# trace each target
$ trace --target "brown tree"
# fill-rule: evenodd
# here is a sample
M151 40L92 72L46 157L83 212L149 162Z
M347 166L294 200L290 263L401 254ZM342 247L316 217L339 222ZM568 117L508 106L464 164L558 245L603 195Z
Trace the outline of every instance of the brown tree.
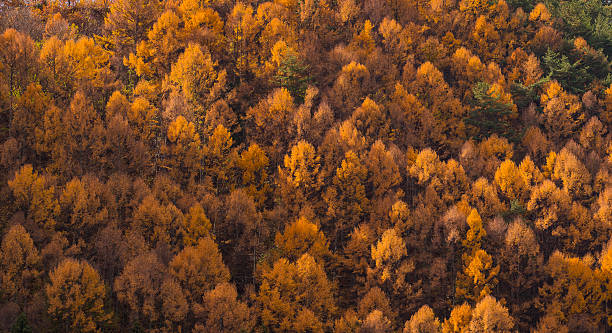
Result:
M201 318L202 322L195 325L194 332L238 332L243 331L247 332L252 330L255 324L255 318L249 306L237 299L238 294L234 286L228 283L220 283L213 290L207 291L203 297L203 303L202 307L196 310L196 316Z

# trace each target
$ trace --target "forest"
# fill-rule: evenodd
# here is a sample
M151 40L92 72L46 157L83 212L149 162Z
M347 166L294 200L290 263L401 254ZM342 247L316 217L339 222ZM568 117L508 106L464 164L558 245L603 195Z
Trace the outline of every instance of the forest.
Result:
M181 0L1 0L0 5L0 332L179 332L483 333L487 332L594 333L612 331L612 6L609 0Z

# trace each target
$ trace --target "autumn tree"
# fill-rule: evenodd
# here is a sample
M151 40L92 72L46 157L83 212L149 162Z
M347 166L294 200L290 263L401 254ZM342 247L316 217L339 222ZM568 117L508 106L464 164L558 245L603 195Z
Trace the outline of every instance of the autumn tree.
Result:
M199 135L196 131L195 125L187 121L184 117L180 116L169 125L167 133L167 138L170 143L165 147L168 155L167 162L167 167L174 178L178 179L182 178L188 181L193 181L200 170L202 161L202 146Z
M15 101L14 109L10 125L10 131L12 136L17 139L22 148L22 150L30 159L34 158L33 154L35 151L37 139L36 133L42 129L43 116L46 110L52 102L50 96L44 92L42 86L38 84L30 84L21 95L19 99Z
M179 321L185 318L189 306L183 292L177 284L168 276L166 268L154 252L149 252L141 254L127 263L123 271L114 282L114 289L117 293L118 300L130 308L130 321L149 327L164 327L168 325L168 321Z
M460 102L454 95L449 85L444 79L443 74L431 62L427 61L418 67L416 71L416 79L411 86L414 93L425 98L421 100L425 108L430 108L439 127L440 137L435 138L436 143L453 147L460 147L460 138L465 138L465 125L462 120L465 115L465 111ZM436 90L435 94L429 93Z
M602 109L601 117L603 121L608 123L608 124L612 122L612 84L605 90L604 109L603 111Z
M608 187L601 192L597 201L599 207L597 212L596 217L600 219L602 223L608 226L612 226L612 188Z
M243 283L247 283L253 280L256 266L261 259L263 254L267 249L267 242L272 231L266 224L265 216L258 209L254 200L246 193L244 189L235 189L225 199L221 214L215 225L216 229L215 235L217 239L231 274L234 279ZM243 287L239 283L238 287Z
M382 142L378 139L371 147L366 160L366 165L368 169L368 192L372 193L377 197L381 197L390 191L401 182L402 178L399 169L392 152L388 150Z
M370 145L378 140L388 141L390 137L390 131L388 127L389 122L385 115L386 112L370 98L366 97L361 106L356 109L351 116L351 120L356 129L357 129L366 140L366 144Z
M589 258L581 258L571 257L555 251L550 257L546 266L546 274L548 281L540 289L540 298L538 303L542 311L549 315L554 316L559 323L571 327L579 326L589 328L596 329L604 316L602 305L604 294L596 272L590 266Z
M355 227L368 210L369 202L365 192L365 182L367 174L367 170L358 157L356 153L352 151L348 151L345 156L332 181L333 185L328 188L324 196L324 199L328 206L328 215L335 219L333 228L334 236L334 249L341 245L351 228Z
M481 217L475 209L472 209L467 219L469 228L464 240L463 244L465 251L462 257L463 261L463 271L458 274L456 286L456 298L468 300L475 302L479 301L490 294L497 283L497 277L500 267L494 265L492 256L482 249L482 242L487 232L484 230Z
M324 234L320 231L318 226L309 221L305 217L301 217L294 222L288 225L282 234L278 233L275 238L275 244L280 252L280 256L288 259L294 261L300 258L304 253L308 253L319 262L323 263L328 259L331 254L328 249L328 243Z
M513 332L514 325L513 318L509 315L508 310L493 297L488 295L479 302L478 302L472 312L471 320L469 324L469 332L504 332L508 333Z
M170 274L175 277L182 287L184 288L187 299L191 302L201 302L203 296L206 291L211 290L218 284L229 280L229 272L223 261L216 244L210 237L201 237L196 246L190 246L186 247L173 258L169 265Z
M441 135L440 131L441 127L437 123L431 110L425 107L421 101L413 94L409 93L403 84L397 83L391 96L391 101L389 108L392 130L395 136L397 144L414 146L416 148L424 148L434 143ZM410 131L404 131L403 128L410 128Z
M82 238L87 239L91 236L101 227L114 217L113 211L114 202L112 195L107 188L98 178L93 175L88 175L81 178L75 178L68 182L60 196L59 201L62 212L67 221L66 226L70 229L80 231Z
M465 142L461 150L460 161L462 165L466 169L466 173L471 176L476 178L481 177L487 177L493 180L495 172L503 161L507 159L512 159L514 151L513 144L505 138L498 136L494 134L485 140L481 141L478 145L471 141Z
M441 177L443 165L435 151L427 147L418 153L413 163L409 164L407 170L410 175L416 179L416 183L424 187L431 185L435 188L440 187L442 183Z
M269 165L269 159L259 145L255 144L251 144L248 148L241 153L237 163L239 168L242 170L242 185L245 186L247 192L255 201L260 206L265 204L271 191L271 187L268 183L268 174L267 169Z
M226 77L225 71L217 72L217 64L212 60L210 52L204 49L199 45L190 43L172 67L167 84L169 88L175 89L181 92L185 97L190 105L194 107L195 122L200 128L203 124L205 119L205 110L217 99L224 88Z
M403 314L415 309L414 304L415 300L420 297L419 283L413 276L415 268L415 261L407 256L407 251L406 244L394 229L388 229L382 235L381 239L375 244L371 246L371 259L375 262L375 267L367 272L373 283L379 285L391 295L391 301L394 307L401 308L400 312Z
M223 19L219 13L221 7L229 5L227 2L221 2L217 4L206 3L198 0L182 0L178 9L183 22L187 40L199 43L210 50L214 54L220 56L224 46L225 46L224 25Z
M510 160L506 160L500 165L495 174L495 181L501 191L508 199L517 201L525 198L527 190L527 184L519 169L514 162Z
M130 228L140 233L148 243L154 246L160 246L164 244L179 244L181 231L184 217L181 211L171 202L164 204L157 199L151 194L147 194L136 206L130 219Z
M123 169L132 172L141 171L150 165L150 157L145 152L146 146L138 137L130 126L127 115L134 116L131 112L131 105L127 98L118 91L114 91L110 97L106 105L104 117L106 126L100 125L94 128L96 135L93 147L93 154L97 157L100 167L104 170ZM136 119L131 118L132 122Z
M449 317L444 322L442 326L442 332L447 333L459 333L468 332L468 328L472 317L472 313L473 309L469 304L463 302L463 304L455 306L452 310Z
M419 332L428 333L437 333L441 332L441 325L439 320L435 316L431 308L426 305L424 305L406 322L404 328L403 333L415 333Z
M203 163L203 168L206 173L206 180L210 181L219 194L226 192L231 188L227 182L231 179L235 179L233 172L234 163L238 159L236 151L232 149L234 141L229 130L222 125L218 125L213 132L208 138L207 144L202 149Z
M534 302L533 298L539 285L540 278L539 271L543 261L535 233L523 222L519 220L515 220L508 228L506 232L504 245L500 252L499 262L500 266L499 284L500 296L503 295L508 302L508 307L511 314L516 319L517 327L529 327L530 323L533 322L536 303Z
M340 112L347 114L351 112L360 104L362 99L367 93L367 89L373 85L370 71L362 64L353 61L343 67L333 86L333 106Z
M503 203L499 197L499 193L495 185L490 183L484 178L480 177L473 182L471 189L467 192L466 197L467 197L466 202L471 206L475 208L478 212L482 212L482 217L489 218L493 218L503 213L509 207Z
M40 62L44 64L48 78L48 88L58 97L69 100L76 91L83 91L87 96L96 97L91 99L97 102L102 101L113 89L114 84L109 67L110 53L104 49L91 38L85 37L63 41L54 36L44 42L40 51ZM96 107L103 107L103 105L96 105Z
M238 294L234 286L228 283L220 283L213 290L207 291L203 297L203 305L196 309L196 317L201 318L201 323L197 323L193 332L230 332L249 331L255 326L255 321L252 315L252 311L247 304L237 299Z
M544 125L553 142L559 144L564 139L568 138L574 130L578 128L584 120L584 115L581 111L582 105L578 100L577 96L565 92L561 85L555 81L551 81L546 87L540 98L540 102L544 105L543 116L544 114Z
M108 14L104 20L105 38L108 42L110 47L120 59L134 51L137 44L146 38L146 33L154 23L162 9L161 5L158 1L140 0L123 0L111 2Z
M189 210L188 214L185 215L183 231L184 232L183 239L183 243L187 246L193 245L197 244L199 239L203 237L209 236L211 231L212 227L211 223L209 219L206 215L202 206L198 203L195 203Z
M355 302L353 290L357 290L359 295L371 293L377 288L380 292L377 294L383 294L379 287L367 291L368 273L370 269L371 255L371 246L376 240L376 236L373 229L368 224L360 224L351 231L346 245L338 261L341 266L338 270L338 277L339 290L338 301L340 305L347 304L351 304ZM376 297L379 299L383 297Z
M78 331L83 332L101 332L106 325L110 323L111 315L105 308L104 302L106 294L105 286L96 270L86 262L72 259L64 259L50 274L50 283L46 285L45 290L48 302L48 313L55 322L57 330L64 332ZM72 287L68 290L64 287L68 285Z
M249 137L265 149L270 159L273 161L279 160L289 143L291 131L285 127L293 116L295 112L295 107L293 98L287 89L281 88L273 91L267 98L260 101L255 107L251 108L247 111L247 115L251 122Z
M0 282L2 286L2 294L3 299L12 301L23 307L26 303L33 292L40 287L41 263L41 258L39 252L25 228L19 224L11 227L3 238L0 253L0 267L2 267L2 272L0 276Z
M93 154L96 141L96 126L100 126L100 117L83 91L76 92L70 103L70 107L64 110L51 106L46 112L43 118L43 125L41 131L38 131L37 150L42 153L47 153L53 160L51 167L57 172L67 177L83 175L85 170L96 166L99 161Z
M305 141L300 141L291 148L290 154L285 155L284 160L284 168L279 168L279 188L281 195L288 207L297 206L292 209L298 209L297 207L302 206L316 195L320 189L320 183L319 172L321 163L318 155L314 147L309 143Z
M601 254L600 263L600 269L602 273L605 285L605 290L609 290L612 286L612 243L608 242L604 247ZM611 300L608 293L604 301L606 304L606 308ZM608 326L612 320L612 316L608 313L606 313L607 316Z
M20 170L16 172L13 180L9 180L8 185L12 191L16 206L21 209L25 210L30 218L37 224L47 230L53 230L56 224L56 220L61 211L55 193L55 187L50 184L50 180L43 175L39 175L38 172L34 171L30 164L22 166Z
M261 24L256 18L252 7L238 2L233 8L228 16L225 27L226 33L225 35L228 40L229 51L229 55L234 65L233 68L237 77L246 79L248 74L253 72L257 63L256 59L257 51L257 46L256 37L261 28Z
M28 36L13 29L6 29L0 36L0 62L3 66L0 66L0 74L2 78L2 93L1 97L6 98L7 104L2 107L7 107L12 110L15 97L21 94L34 79L38 71L38 51L34 45L34 41Z
M548 180L544 180L544 182L539 186L532 190L531 196L527 206L527 210L532 213L535 218L534 223L536 228L543 231L554 230L560 226L559 223L567 215L570 208L570 199L567 193L556 187L554 183ZM552 244L546 244L549 246Z
M396 318L397 314L392 308L389 300L385 292L378 287L372 287L359 301L357 308L357 314L360 318L364 319L374 311L379 310L382 314L388 320L392 321Z
M592 188L591 182L592 176L579 159L567 149L564 148L557 154L552 172L551 179L561 181L563 185L563 190L574 199L580 199L588 196L591 194Z
M271 269L263 273L262 280L256 299L258 304L262 322L265 327L276 330L289 330L303 332L310 330L319 331L331 324L331 319L336 310L333 298L332 286L323 268L313 257L306 253L295 262L291 262L284 258L277 260Z
M159 113L156 107L144 96L138 96L133 101L127 115L127 119L135 135L144 143L154 148L156 144L155 140L160 136L160 124Z
M138 76L159 84L161 79L170 72L171 66L182 52L185 47L185 40L184 31L180 26L182 21L177 14L171 10L166 10L157 17L155 22L147 32L147 38L139 42L137 45L135 53L130 53L128 58L124 58L124 64L134 70Z

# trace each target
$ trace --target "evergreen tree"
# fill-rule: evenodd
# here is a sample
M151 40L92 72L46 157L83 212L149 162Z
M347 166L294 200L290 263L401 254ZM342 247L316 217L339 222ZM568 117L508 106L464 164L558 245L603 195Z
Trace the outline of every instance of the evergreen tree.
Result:
M303 63L303 61L299 59L297 55L292 52L287 52L287 54L282 58L276 74L274 76L275 83L289 91L297 104L301 103L304 101L306 89L312 80L312 79L308 74L309 66Z
M542 60L544 66L548 72L548 78L558 81L564 89L574 93L583 93L586 89L586 84L593 80L592 73L589 67L583 64L581 59L571 63L567 56L548 49Z
M494 134L511 139L515 134L508 118L513 114L512 104L506 102L502 100L502 96L493 92L490 85L484 82L478 82L472 89L475 107L469 114L465 122L474 127L474 138L480 141Z
M10 332L13 333L33 333L32 329L29 325L26 315L22 311L16 319L11 328Z

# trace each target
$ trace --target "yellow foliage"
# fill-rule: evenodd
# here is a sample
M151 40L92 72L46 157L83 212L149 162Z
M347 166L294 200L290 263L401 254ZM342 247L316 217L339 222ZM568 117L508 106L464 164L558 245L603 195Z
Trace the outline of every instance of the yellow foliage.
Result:
M86 262L69 259L64 259L50 274L50 283L46 286L45 291L48 301L48 314L63 327L70 327L71 330L81 332L102 332L102 326L110 322L111 316L104 308L104 300L106 293L104 284L96 270Z
M510 160L504 160L495 173L495 181L503 193L511 200L515 200L523 198L527 190L527 185L524 178L522 176L518 167Z
M197 172L201 167L202 149L200 137L196 131L193 123L187 121L183 116L179 116L173 122L169 124L167 134L168 141L171 143L167 148L169 156L167 160L167 166L177 178L184 177L194 177Z
M481 248L481 243L483 238L486 237L486 232L483 227L482 220L476 209L472 209L467 219L467 223L469 227L465 240L464 239L463 244L468 250L467 256L471 256Z
M17 224L11 227L3 237L0 249L0 284L3 296L7 299L23 306L26 302L41 275L40 266L41 257L30 236L22 225Z
M269 160L264 151L256 144L251 144L247 150L243 151L238 161L238 165L242 170L242 182L246 187L247 193L254 198L257 203L261 205L263 204L270 190L270 187L268 183L268 174L266 170L269 164Z
M180 55L176 63L172 65L172 69L169 78L170 85L178 88L190 102L199 104L202 107L208 105L214 97L215 86L225 74L221 73L218 75L214 68L218 65L212 59L210 53L196 44L189 44L182 55Z
M598 321L604 318L606 314L601 306L606 296L604 291L597 271L592 269L592 261L587 258L580 258L568 256L556 250L550 257L546 269L547 273L550 278L540 290L540 295L543 303L543 307L547 308L555 305L559 306L564 316L569 316L582 313L588 313L592 315L594 320Z
M557 224L569 207L569 203L570 199L566 193L556 187L554 183L549 180L544 180L544 182L539 186L532 190L531 197L527 205L528 211L532 212L536 215L535 226L541 230L545 230Z
M604 121L608 123L612 123L612 83L605 91L605 97L603 102L604 109L601 113L601 117L602 121Z
M461 5L459 7L461 11L466 11L474 13L481 13L486 12L494 7L496 5L486 0L462 0L459 5Z
M479 299L489 295L492 291L493 285L490 284L495 282L493 280L499 271L499 266L493 267L492 257L483 250L477 250L472 259L467 266L465 271L467 276L471 278L475 288L475 295L477 299Z
M433 310L428 306L424 305L414 314L411 317L409 321L406 321L404 328L403 333L441 333L441 325L439 319L435 317Z
M333 300L332 285L328 279L322 266L310 255L306 253L299 258L295 263L283 258L276 261L271 269L263 273L261 285L256 298L261 307L260 311L262 324L272 330L285 331L298 331L308 322L316 327L320 325L327 327L330 323L321 323L311 322L316 318L329 318L336 310Z
M564 93L563 89L560 84L556 81L551 81L546 87L544 92L541 96L541 104L545 104L549 101L559 96L563 93Z
M154 106L145 98L141 97L137 97L132 104L128 113L128 119L130 123L134 124L142 139L146 141L151 140L155 134L158 124L157 114L158 112Z
M178 143L176 142L195 140L199 141L199 135L195 131L195 127L193 123L187 122L183 116L179 116L169 125L168 130L167 136L169 141L173 143Z
M319 171L320 164L320 159L316 154L314 147L307 142L302 140L292 147L290 155L286 155L284 159L284 166L288 171L287 180L297 188L308 190L318 183L316 178Z
M426 148L420 152L417 156L414 164L410 167L408 171L413 177L417 178L419 184L426 184L430 182L435 185L439 185L440 181L439 177L442 171L443 166L436 152L429 148Z
M209 237L201 237L198 241L196 245L186 247L173 258L169 265L169 270L172 276L176 278L187 294L187 298L191 301L201 301L202 298L206 291L213 289L218 284L224 282L228 282L230 277L229 271L223 262L221 254L218 249L216 243Z
M470 332L490 332L509 333L514 332L514 320L510 315L507 308L505 307L492 296L487 296L480 301L479 301L472 312L472 317L469 326Z
M356 48L360 51L364 52L366 55L371 53L374 49L375 43L374 39L372 35L372 28L373 28L372 24L369 20L365 20L363 28L358 35L354 37L354 43Z
M381 240L379 240L375 246L373 245L371 249L371 257L375 262L377 268L381 268L385 265L392 265L400 261L407 254L406 245L402 238L397 235L395 229L388 229L383 234Z
M328 249L327 239L317 226L309 221L304 217L300 217L297 221L287 226L282 234L278 233L275 238L275 244L280 250L282 256L292 260L296 260L301 257L304 253L308 253L319 261L326 260L330 253Z
M531 21L535 21L540 20L544 22L548 22L551 18L551 15L546 6L542 3L538 3L529 14L529 20Z
M599 208L596 213L596 217L600 219L607 227L612 227L612 187L606 187L603 191L599 196L597 202Z
M452 310L449 318L444 321L442 328L442 333L464 333L468 332L469 324L471 320L472 314L472 309L466 302L461 305L455 306Z
M439 85L440 83L444 81L442 73L430 62L428 61L419 66L417 70L417 75L425 79L428 84L435 87Z
M585 198L590 196L592 192L591 182L592 178L589 172L579 159L575 156L567 149L563 148L557 156L550 179L562 181L564 191L574 198Z
M543 181L544 177L538 168L531 159L528 154L520 164L519 167L520 174L524 181L526 185L528 190L538 185Z
M21 208L27 211L30 217L36 223L48 230L52 230L55 227L56 219L60 212L60 207L55 196L55 187L48 185L48 179L44 176L40 176L28 163L15 173L14 179L8 181L9 188L11 189L16 200L16 204Z
M191 246L197 244L200 238L210 236L210 232L212 225L205 213L204 210L200 204L195 204L190 208L188 213L185 217L185 225L183 233L183 243L187 246Z

